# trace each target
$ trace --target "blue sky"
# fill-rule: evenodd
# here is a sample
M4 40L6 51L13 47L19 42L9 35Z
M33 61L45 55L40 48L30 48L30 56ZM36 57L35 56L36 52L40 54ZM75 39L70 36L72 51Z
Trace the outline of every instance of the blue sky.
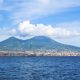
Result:
M18 38L25 39L30 38L36 36L47 36L58 41L62 43L78 46L80 46L80 0L0 0L0 41L7 39L9 37L14 36Z

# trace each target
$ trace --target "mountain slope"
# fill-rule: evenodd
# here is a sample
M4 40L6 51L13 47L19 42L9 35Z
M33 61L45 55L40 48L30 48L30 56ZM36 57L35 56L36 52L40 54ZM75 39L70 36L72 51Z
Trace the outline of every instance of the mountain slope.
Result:
M56 42L56 41L51 39L47 37L41 36L36 36L38 37L34 37L30 39L26 40L21 40L14 37L12 37L8 39L1 42L0 43L0 50L4 50L2 51L7 50L14 51L14 50L18 51L17 50L21 51L32 50L48 50L61 51L67 51L80 52L80 48L78 47L73 46L69 45L62 44L58 42Z

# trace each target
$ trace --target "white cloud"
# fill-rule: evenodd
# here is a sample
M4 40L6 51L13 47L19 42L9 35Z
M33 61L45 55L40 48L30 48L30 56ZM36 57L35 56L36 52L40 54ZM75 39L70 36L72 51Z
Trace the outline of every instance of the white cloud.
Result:
M14 23L18 23L22 21L27 20L27 19L30 20L37 18L38 18L52 14L56 14L55 13L63 11L68 8L72 7L76 7L80 6L80 0L11 0L10 3L11 3L10 5L7 1L5 2L4 0L4 6L3 7L7 8L11 14L11 19L12 19Z
M13 28L0 28L0 41L2 41L10 37L15 36L18 34L17 30Z
M18 8L16 11L15 13L14 11L15 18L16 16L20 18L21 19L22 18L26 19L25 18L30 19L34 18L32 19L44 16L51 14L55 14L54 13L62 11L67 8L73 7L80 6L80 0L33 0L32 2L32 0L28 2L27 1L20 3L17 4L19 5L15 6L15 10L17 6Z
M65 39L69 39L79 37L80 35L80 22L76 21L77 22L62 23L55 25L51 26L53 25L36 24L33 24L28 20L26 21L21 22L17 28L1 28L0 31L0 40L3 40L11 36L15 36L15 37L23 39L27 39L35 36L47 36L53 39L57 39L60 40L60 39L64 41Z
M57 14L55 13L60 12L66 10L68 8L72 7L76 7L80 6L80 0L13 0L9 1L5 0L0 0L0 10L2 10L6 11L10 14L9 17L12 23L12 25L18 24L23 21L26 20L33 20L37 18L44 17L42 16L47 16L53 14Z
M74 30L68 29L64 27L59 27L62 25L58 25L57 27L49 25L40 24L36 24L35 26L35 24L31 24L30 21L24 21L21 23L20 24L18 28L20 35L21 37L21 34L23 38L25 34L25 37L30 36L47 36L51 38L65 38L77 36L80 36L80 32L78 30ZM65 26L65 25L64 24L64 26Z

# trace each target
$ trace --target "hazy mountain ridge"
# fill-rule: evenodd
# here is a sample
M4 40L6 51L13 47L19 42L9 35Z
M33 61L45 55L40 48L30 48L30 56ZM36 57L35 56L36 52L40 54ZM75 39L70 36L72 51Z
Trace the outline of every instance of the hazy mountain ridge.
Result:
M34 37L30 39L25 40L21 40L14 37L11 37L1 42L0 43L0 50L3 51L25 51L30 50L28 51L33 50L48 50L59 51L57 52L62 51L69 51L76 52L80 52L80 48L78 47L73 46L60 43L47 37L41 36L36 36L38 37Z

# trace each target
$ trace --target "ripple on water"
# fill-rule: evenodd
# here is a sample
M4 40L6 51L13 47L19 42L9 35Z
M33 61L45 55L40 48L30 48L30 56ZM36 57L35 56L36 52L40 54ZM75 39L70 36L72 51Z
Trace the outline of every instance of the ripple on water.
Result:
M0 80L80 80L80 57L0 57Z

